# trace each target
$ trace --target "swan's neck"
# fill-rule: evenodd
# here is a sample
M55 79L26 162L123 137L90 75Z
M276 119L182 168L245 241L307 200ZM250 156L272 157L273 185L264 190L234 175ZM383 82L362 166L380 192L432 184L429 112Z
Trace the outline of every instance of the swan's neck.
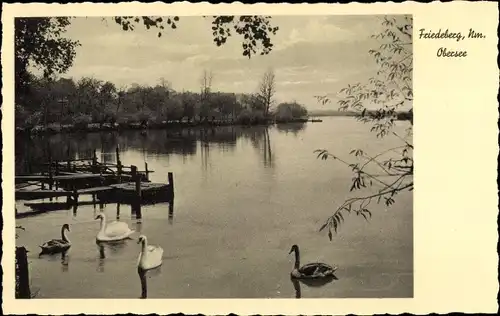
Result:
M143 259L147 256L148 250L147 252L148 243L147 245L147 240L143 240L141 244L141 260L145 260Z
M104 233L104 232L106 228L106 221L104 217L101 217L100 228L100 232L103 233Z
M295 249L295 266L294 266L297 270L300 266L300 256L299 249Z
M67 230L64 226L61 230L61 236L62 240L68 243L70 242L69 238L68 238L66 233L67 231Z

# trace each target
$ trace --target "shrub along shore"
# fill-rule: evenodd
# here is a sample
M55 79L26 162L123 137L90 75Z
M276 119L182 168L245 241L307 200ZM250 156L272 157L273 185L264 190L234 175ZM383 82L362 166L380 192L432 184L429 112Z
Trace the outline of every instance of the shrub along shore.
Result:
M125 122L76 124L69 124L51 123L46 126L41 125L37 125L32 128L28 128L16 127L16 134L38 135L45 134L72 133L87 133L107 131L141 130L144 131L150 129L167 129L174 128L178 129L187 128L211 128L221 126L256 126L280 124L305 123L312 120L309 118L303 117L301 118L277 119L276 118L264 119L254 119L244 120L240 119L234 120L225 120L179 121L173 121L151 122L147 121L139 122Z

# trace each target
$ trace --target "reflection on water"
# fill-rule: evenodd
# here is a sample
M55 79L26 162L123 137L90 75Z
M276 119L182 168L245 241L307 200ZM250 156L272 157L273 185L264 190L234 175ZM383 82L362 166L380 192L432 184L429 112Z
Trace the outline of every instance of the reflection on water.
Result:
M105 252L104 245L98 243L99 256L98 259L98 266L96 271L101 273L104 272L104 264L106 256Z
M147 298L148 288L147 282L148 278L156 277L161 275L162 271L162 266L149 270L143 270L139 268L137 270L139 276L141 287L141 294L140 298L143 299Z
M117 203L116 212L116 220L118 221L120 218L120 203Z
M295 290L296 296L297 299L301 298L301 289L299 281L296 280L298 279L291 278L291 280Z
M141 294L140 298L143 299L147 298L147 279L146 274L147 272L139 268L137 269L140 280L141 288Z
M69 259L70 259L68 254L66 253L69 251L65 251L61 253L61 260L62 268L62 272L68 272L69 270Z
M174 224L173 223L174 209L174 202L173 200L169 202L169 206L168 219L170 225Z
M296 298L300 298L302 297L301 292L301 283L308 287L317 288L323 287L324 286L330 283L335 280L339 279L334 275L323 278L313 279L300 279L290 278L291 281L294 287L296 295Z
M104 272L106 260L109 256L109 255L118 257L121 252L122 254L125 249L126 245L126 241L125 240L121 241L105 242L95 241L98 248L99 254L98 261L98 265L97 272Z
M146 138L136 131L112 132L105 132L85 134L61 134L31 138L17 138L15 144L16 174L41 171L40 166L35 166L36 162L47 161L49 156L55 161L60 160L87 158L91 158L95 149L101 162L116 163L115 149L119 143L120 151L126 151L130 149L137 149L146 154L167 156L171 155L194 156L199 149L202 162L202 169L206 171L210 162L210 152L214 147L219 151L234 151L239 139L250 142L257 154L261 156L262 163L267 167L273 167L275 159L269 134L269 129L274 128L280 132L292 134L296 136L305 129L306 125L302 123L294 124L279 124L273 127L259 126L253 127L229 126L204 129L199 128L172 130L149 130Z
M37 257L42 260L46 260L50 262L54 262L59 261L61 264L61 271L63 272L67 272L69 271L69 267L70 255L67 253L71 250L69 249L67 250L59 253L38 255L40 256Z
M142 222L141 220L137 220L135 224L135 226L134 230L139 234L141 234L142 230Z

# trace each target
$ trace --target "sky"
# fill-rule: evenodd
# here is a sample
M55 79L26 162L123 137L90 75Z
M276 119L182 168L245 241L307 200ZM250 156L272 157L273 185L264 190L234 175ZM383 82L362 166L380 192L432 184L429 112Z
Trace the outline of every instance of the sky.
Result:
M213 72L213 91L252 93L257 91L258 85L265 71L272 66L276 76L276 101L281 102L294 100L305 105L309 109L331 109L332 105L320 105L313 96L335 93L348 84L364 81L375 74L377 67L368 51L381 45L371 35L382 29L380 16L367 15L351 16L340 15L336 16L273 16L271 24L279 27L277 34L271 37L274 48L268 56L255 55L250 59L242 55L241 36L233 35L224 46L219 47L212 41L211 18L195 17L181 17L175 30L165 30L160 38L156 37L158 29L147 30L141 25L131 32L124 32L114 21L93 17L80 17L73 20L64 36L80 42L73 65L63 77L71 77L76 80L84 76L89 76L115 83L119 87L129 87L133 84L157 85L162 77L172 84L172 88L178 91L186 90L199 91L201 75L205 69Z

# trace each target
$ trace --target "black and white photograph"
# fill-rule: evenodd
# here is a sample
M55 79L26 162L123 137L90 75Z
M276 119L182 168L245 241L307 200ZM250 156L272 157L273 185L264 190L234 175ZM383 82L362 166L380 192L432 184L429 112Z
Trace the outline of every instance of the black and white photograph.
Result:
M409 14L320 15L92 16L19 16L14 19L15 49L15 297L19 299L141 299L388 298L414 298L413 147L413 16Z

